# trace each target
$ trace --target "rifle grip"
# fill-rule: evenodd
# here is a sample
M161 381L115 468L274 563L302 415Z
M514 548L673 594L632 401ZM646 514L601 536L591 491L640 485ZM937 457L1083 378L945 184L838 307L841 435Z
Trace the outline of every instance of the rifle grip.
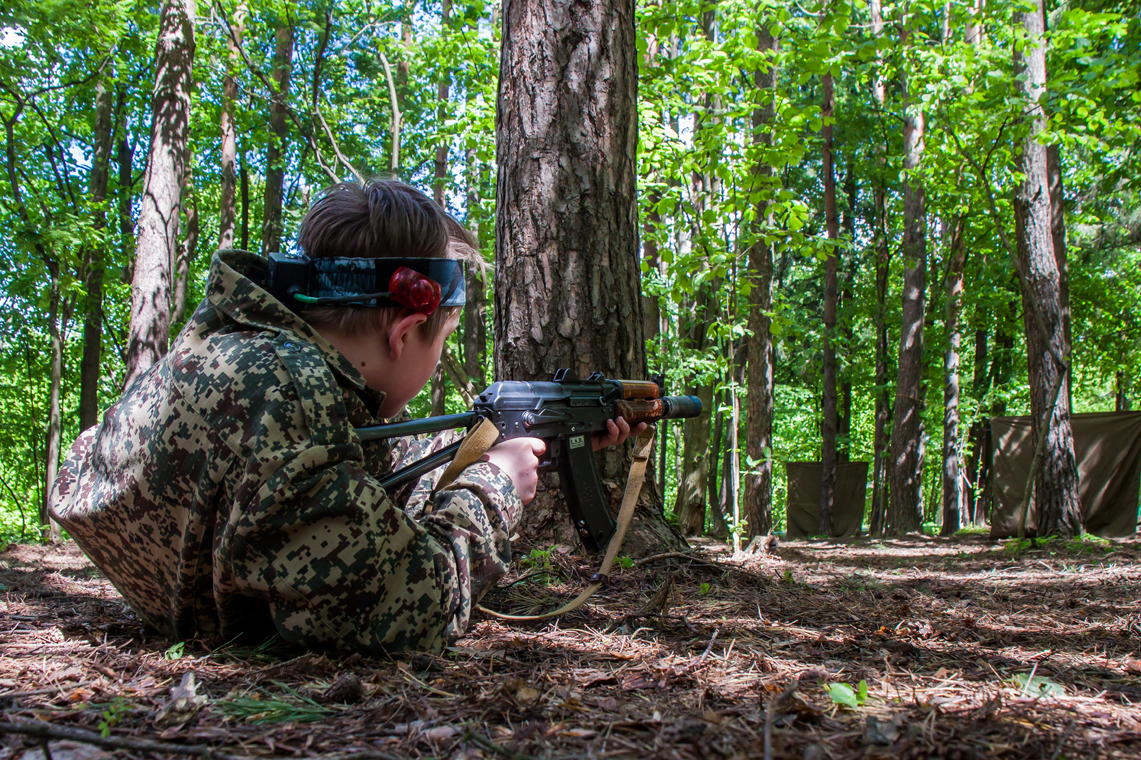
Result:
M588 436L570 436L559 462L560 483L569 508L572 524L588 552L595 553L605 548L616 527L607 505L598 474L592 445Z

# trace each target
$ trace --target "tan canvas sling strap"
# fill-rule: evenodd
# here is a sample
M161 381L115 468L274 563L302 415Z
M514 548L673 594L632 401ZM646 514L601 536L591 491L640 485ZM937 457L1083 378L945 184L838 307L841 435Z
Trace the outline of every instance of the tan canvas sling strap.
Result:
M573 600L555 611L537 615L521 616L498 613L479 605L479 610L496 618L513 621L538 621L563 615L578 608L609 580L608 574L612 565L623 542L625 534L631 522L644 479L655 431L655 427L649 427L635 441L633 462L628 477L626 488L617 520L616 529L608 545L607 551L598 572L592 578L592 582Z

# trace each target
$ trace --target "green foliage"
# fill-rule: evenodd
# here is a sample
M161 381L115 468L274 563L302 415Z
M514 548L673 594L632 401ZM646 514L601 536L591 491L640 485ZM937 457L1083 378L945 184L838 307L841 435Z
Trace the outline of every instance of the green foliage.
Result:
M850 685L843 683L831 683L824 686L831 700L835 704L854 710L864 705L868 698L868 683L862 679L854 690Z
M131 704L125 699L121 697L116 697L113 701L107 704L102 710L100 714L101 720L96 724L101 736L105 738L109 736L112 728L122 721L133 709Z
M258 725L291 722L302 723L319 721L335 713L335 708L319 704L315 700L280 682L273 682L285 695L277 695L265 689L255 689L246 695L217 701L214 708L223 715L239 719L245 722Z

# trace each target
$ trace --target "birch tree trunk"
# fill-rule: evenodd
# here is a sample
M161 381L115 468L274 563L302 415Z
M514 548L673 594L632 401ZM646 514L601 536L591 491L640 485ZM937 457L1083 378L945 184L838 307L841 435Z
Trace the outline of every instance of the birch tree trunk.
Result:
M270 104L270 139L266 157L266 174L263 213L262 246L263 256L279 251L283 226L282 214L286 144L288 138L287 105L292 69L294 33L290 18L280 20L275 35L276 40L272 76L275 87Z
M961 506L963 502L960 472L961 449L959 440L960 404L960 355L961 339L959 316L963 289L966 248L964 241L966 217L961 215L953 224L945 283L945 322L946 344L944 351L944 398L942 466L943 505L943 520L941 535L951 536L959 530L961 522Z
M171 263L177 252L182 178L185 172L191 97L195 7L194 0L170 0L162 4L156 54L156 77L152 100L151 142L138 223L138 237L131 291L131 315L124 388L128 387L165 354L168 346L171 312Z
M637 225L635 156L637 129L636 94L636 54L633 0L602 0L588 5L569 1L506 0L503 7L504 23L498 98L495 305L495 370L497 379L546 380L559 368L568 368L583 378L596 370L609 377L645 377L645 366ZM571 542L573 534L555 475L543 474L539 494L526 510L521 532L532 539ZM685 545L663 520L660 495L645 487L623 552L634 555ZM599 454L600 474L614 506L619 501L628 468L627 451L615 448Z
M895 405L888 472L890 488L886 531L888 535L900 535L920 530L921 525L920 502L921 423L924 327L926 288L926 216L924 187L919 171L924 149L924 114L914 107L908 94L906 74L902 74L906 113L904 124L904 230L901 248L905 261L901 330ZM904 23L901 40L906 48L913 21L909 18Z
M1034 486L1038 536L1055 535L1065 538L1081 535L1083 525L1078 498L1078 478L1071 425L1066 373L1070 348L1067 338L1062 275L1055 244L1046 148L1036 138L1045 127L1046 118L1041 106L1046 94L1046 78L1043 3L1039 0L1035 8L1018 14L1028 42L1020 54L1016 47L1015 67L1024 76L1019 84L1027 101L1030 127L1021 147L1020 169L1025 177L1014 197L1024 323L1026 331L1034 441L1045 435L1045 443Z

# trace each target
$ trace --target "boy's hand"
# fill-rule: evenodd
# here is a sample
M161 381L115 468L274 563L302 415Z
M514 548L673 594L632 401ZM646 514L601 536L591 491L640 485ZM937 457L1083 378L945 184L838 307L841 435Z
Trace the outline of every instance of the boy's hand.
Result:
M526 504L534 498L537 490L539 458L546 450L546 442L537 438L515 438L495 445L484 454L482 459L494 464L505 472L512 480L520 496L522 503Z
M637 436L644 432L647 426L645 422L640 423L632 430L630 426L621 416L614 420L607 420L607 433L600 432L595 434L592 438L593 451L597 451L603 448L624 443L630 435Z

